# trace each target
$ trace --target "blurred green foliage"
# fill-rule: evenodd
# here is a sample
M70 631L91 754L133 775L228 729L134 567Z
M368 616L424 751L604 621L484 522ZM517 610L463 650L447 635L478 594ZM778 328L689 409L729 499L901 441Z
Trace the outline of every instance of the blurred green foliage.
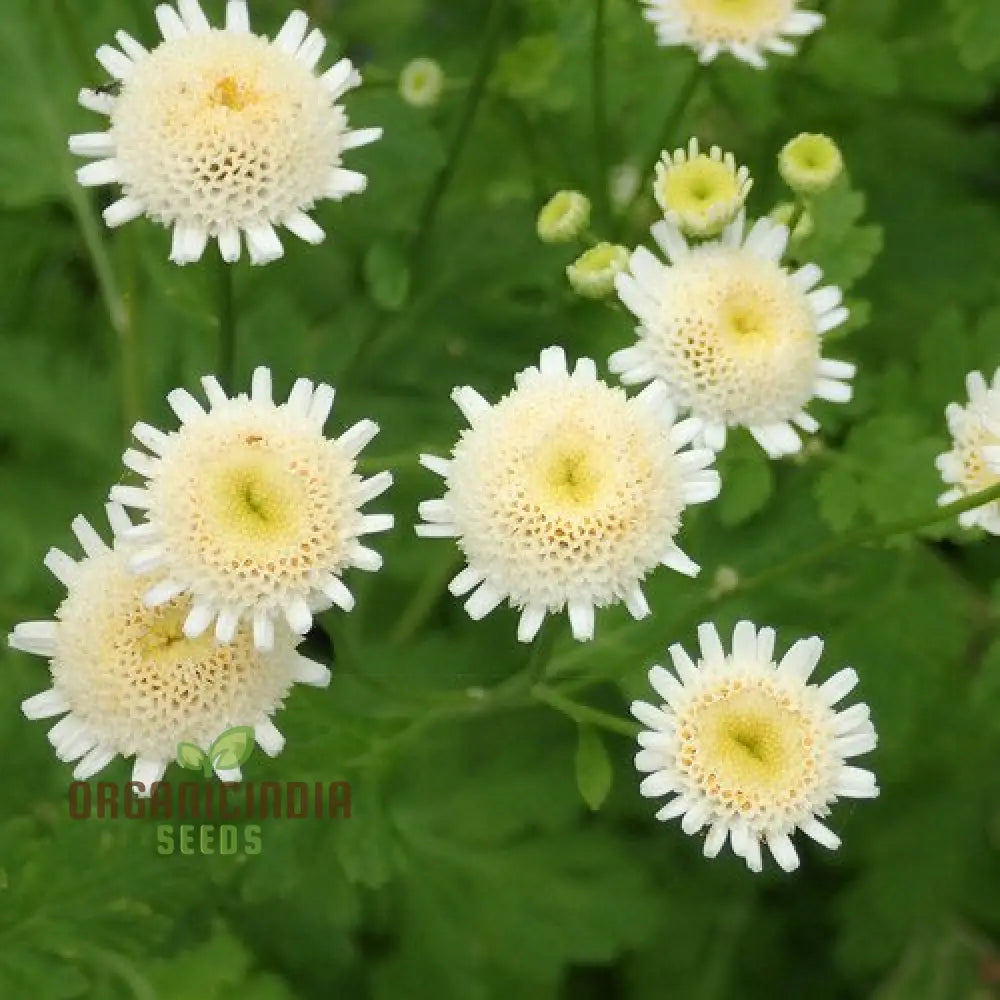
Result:
M42 725L24 723L18 703L45 685L42 662L4 651L0 688L0 996L14 1000L382 998L769 998L935 1000L1000 997L1000 665L996 544L946 525L893 545L852 550L761 586L721 594L712 584L720 565L749 578L837 534L931 508L940 486L931 458L945 446L943 405L962 396L965 371L1000 364L1000 7L995 0L831 0L828 24L795 59L776 58L762 74L723 58L708 70L671 142L718 142L753 169L752 214L765 214L783 197L773 157L797 131L827 131L843 148L851 179L815 202L816 231L795 249L845 286L856 317L835 352L859 363L856 398L848 407L821 406L824 446L775 466L738 436L724 457L721 501L688 513L683 545L705 568L697 583L662 571L648 589L654 617L634 624L620 608L600 615L596 642L574 647L559 627L549 677L592 706L620 716L669 642L692 643L696 623L709 617L725 629L741 616L777 626L783 643L817 631L828 641L824 669L856 665L882 739L871 761L884 792L877 801L834 814L845 847L833 856L805 845L802 871L754 877L732 856L704 862L698 841L657 823L637 793L629 740L578 726L506 682L525 666L508 610L474 625L443 589L458 560L452 545L414 540L415 505L437 485L415 462L419 450L447 450L460 426L448 390L467 382L494 399L549 342L602 361L631 337L625 312L573 298L563 272L579 248L541 246L533 231L536 209L558 187L596 192L599 160L642 167L692 63L689 52L659 49L634 0L607 0L608 131L596 156L590 92L594 0L497 0L501 44L470 134L416 258L407 253L461 120L483 40L488 0L313 0L308 6L333 43L365 66L369 83L348 99L353 122L385 126L385 140L351 156L372 178L367 194L317 211L332 236L319 251L288 239L286 259L259 271L237 268L240 388L256 364L272 365L281 389L302 373L337 384L337 425L372 415L384 428L365 465L395 468L397 529L382 545L387 569L358 586L358 611L323 618L335 644L334 683L326 692L297 691L278 720L289 741L278 760L251 759L246 777L354 782L351 820L265 823L260 857L158 857L151 823L69 822L64 801L70 769L54 760ZM60 593L40 564L49 545L68 545L71 516L99 517L132 418L169 423L164 395L217 365L217 316L212 268L170 266L167 234L144 221L106 234L91 195L75 185L65 137L94 127L74 95L104 78L91 52L120 26L151 41L151 5L105 0L5 0L0 25L0 553L0 608L7 623L49 616ZM424 112L404 105L394 89L397 71L418 54L437 58L450 81L441 105ZM254 26L272 34L287 12L280 0L255 0ZM642 197L617 238L635 246L654 214ZM121 761L107 775L127 780Z

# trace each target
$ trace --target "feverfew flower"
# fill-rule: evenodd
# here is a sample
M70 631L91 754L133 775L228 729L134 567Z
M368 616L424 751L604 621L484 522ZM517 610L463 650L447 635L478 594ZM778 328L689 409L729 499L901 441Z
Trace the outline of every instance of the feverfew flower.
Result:
M355 458L379 431L372 420L362 420L335 440L324 437L323 428L334 402L334 389L299 378L285 404L273 403L270 370L258 367L253 376L251 394L228 398L214 376L201 379L209 402L207 410L183 388L172 391L166 398L181 422L179 430L165 434L142 422L132 432L149 452L128 449L123 462L147 481L143 487L116 485L111 492L111 499L146 512L147 521L125 533L128 538L142 544L129 559L134 572L155 575L147 584L146 600L153 608L188 593L193 602L183 624L185 636L198 637L214 622L218 641L231 643L243 623L252 622L254 642L259 649L270 649L281 618L297 634L307 633L314 611L335 605L350 612L355 600L340 577L349 566L376 572L382 557L359 543L362 536L391 528L392 515L362 515L360 507L389 488L393 477L386 471L363 481L356 471Z
M778 664L774 658L775 631L743 620L734 628L732 653L726 653L713 624L698 627L701 657L695 664L679 644L669 648L676 676L658 665L650 669L649 680L663 702L659 707L637 700L631 712L648 730L639 734L640 751L635 759L637 770L648 774L639 787L646 797L673 796L655 816L662 821L680 817L682 830L690 836L708 827L703 850L706 857L715 857L729 840L733 850L754 872L762 869L761 844L766 845L782 869L792 872L800 863L790 836L798 829L829 850L839 847L839 838L821 822L837 798L873 798L879 794L873 773L845 762L874 749L877 741L868 706L860 703L839 711L834 708L858 683L857 673L847 667L818 686L806 683L822 654L823 642L816 637L795 642Z
M586 298L601 299L613 294L615 290L615 280L618 274L627 269L629 257L628 249L602 241L586 251L566 269L567 277L572 288L580 295Z
M675 544L685 506L714 499L721 486L710 449L685 450L699 429L697 420L676 424L661 385L652 385L633 399L599 381L593 360L581 359L570 373L563 350L552 346L541 353L539 367L529 367L516 377L516 389L492 406L470 386L457 389L451 395L469 423L448 460L423 454L421 462L446 480L445 497L420 504L419 536L455 537L469 565L452 580L450 590L457 597L473 591L465 606L472 619L481 619L505 600L521 611L518 639L528 643L536 636L546 615L567 609L574 638L583 641L593 638L595 608L623 601L637 620L650 613L640 583L660 563L693 577L699 569Z
M667 220L687 235L701 238L717 235L742 210L753 183L746 166L737 167L732 153L725 153L716 145L707 154L700 151L697 138L691 138L687 150L679 149L672 154L665 152L656 167L654 195Z
M400 95L406 103L419 108L426 108L435 105L439 100L443 91L445 77L441 66L434 60L427 58L419 58L411 61L401 70L398 86Z
M659 44L663 46L686 46L694 49L701 63L711 63L721 52L728 52L745 63L758 68L766 67L765 53L772 52L784 55L793 55L797 48L789 39L811 34L824 24L826 18L818 12L799 8L798 0L642 0L646 8L645 17L654 25Z
M239 725L253 727L259 747L271 757L279 753L285 740L270 720L295 682L326 687L330 678L328 669L296 653L299 637L279 625L269 651L255 650L248 628L241 628L228 645L218 645L209 637L187 638L181 628L190 608L187 597L176 597L151 609L143 601L144 586L129 569L127 546L119 540L109 548L85 518L77 517L72 527L86 555L79 562L57 549L50 550L44 563L68 590L53 620L18 624L8 639L13 648L50 659L52 687L26 700L21 707L29 719L64 716L48 733L60 761L78 761L73 778L86 781L118 756L135 757L132 780L142 783L145 795L162 776L182 741L208 746L226 729ZM128 534L131 524L122 507L108 504L108 516L116 535ZM218 772L225 780L240 780L239 769Z
M972 372L965 378L970 402L965 408L953 402L946 409L947 423L953 439L953 449L937 457L936 465L949 489L939 497L939 504L946 505L1000 483L1000 368L989 385L980 372ZM977 526L994 535L1000 535L1000 500L959 514L959 523L966 528Z
M105 44L96 51L98 60L121 87L118 94L81 91L80 104L110 118L109 131L71 136L70 151L97 160L77 172L83 186L119 184L124 195L104 212L105 222L114 228L143 214L173 230L172 261L182 265L201 259L209 239L217 239L223 259L232 263L240 257L242 232L253 264L266 264L284 253L275 227L281 225L309 243L320 243L325 233L307 213L322 198L338 200L365 189L365 176L342 167L343 153L379 139L381 128L351 131L339 98L362 81L356 69L344 58L319 77L315 71L326 43L318 29L309 33L306 14L294 11L273 41L251 33L246 0L228 0L225 29L212 29L197 0L177 0L177 9L162 3L154 12L164 40L150 52L125 32L116 33L119 49Z
M802 194L813 195L827 190L842 174L844 167L843 157L836 143L826 135L802 133L787 143L780 152L778 159L779 173L791 189Z
M590 223L591 207L589 199L579 191L564 190L559 192L551 198L541 210L537 219L537 234L544 243L566 243L578 238L585 232Z
M818 422L803 409L814 395L837 403L850 400L854 365L821 357L821 336L847 319L840 289L831 286L812 291L823 276L818 266L809 263L791 274L780 264L788 239L788 229L765 218L758 221L744 239L742 214L716 241L690 247L678 229L664 220L653 227L652 235L671 263L665 265L643 247L632 253L630 272L617 278L618 295L639 320L637 344L612 355L608 365L627 385L662 379L674 404L704 421L707 447L722 450L728 426L745 426L771 458L797 452L802 443L793 425L808 433L818 430Z

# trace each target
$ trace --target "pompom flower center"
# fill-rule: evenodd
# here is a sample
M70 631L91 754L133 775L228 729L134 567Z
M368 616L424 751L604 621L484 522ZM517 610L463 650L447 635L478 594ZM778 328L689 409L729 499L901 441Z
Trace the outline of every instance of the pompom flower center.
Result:
M574 441L575 434L569 434L566 440L559 440L548 449L549 453L543 457L541 464L544 469L544 483L548 490L548 501L555 506L581 507L591 504L598 490L602 478L599 460L592 443L586 440Z
M183 627L191 602L182 597L156 608L147 607L142 596L148 585L128 569L123 553L109 552L80 565L80 575L57 613L59 625L52 667L54 686L66 695L75 715L104 743L123 753L172 760L178 741L209 742L233 719L253 719L278 707L293 682L292 667L294 654L257 654L249 628L241 629L230 644L217 644L210 633L194 639L184 636Z
M239 596L250 604L277 600L291 587L310 588L329 572L345 567L349 561L349 541L358 530L362 516L354 506L353 492L358 482L353 461L315 427L283 410L254 412L253 403L236 404L228 419L208 420L186 426L177 437L152 491L165 544L187 566L198 567L199 584L225 604L224 595L232 596L235 583Z
M701 695L680 715L678 730L680 738L678 768L716 804L727 811L758 815L777 810L807 810L820 780L822 760L830 742L814 715L762 681L757 686L730 680L718 690Z
M693 406L699 415L741 424L769 423L794 416L811 397L820 355L820 342L814 317L806 297L795 287L787 273L773 262L725 247L717 246L695 250L669 270L660 295L659 322L652 325L648 343L659 371L672 373L669 382L681 405Z
M794 6L793 0L680 0L690 19L693 28L699 37L727 41L737 40L749 42L754 41L762 35L776 31L783 23Z
M277 222L324 196L331 172L340 164L346 116L309 68L262 37L215 30L166 42L137 63L115 105L111 120L122 184L128 194L142 202L150 215L168 224L178 221L193 223L216 235L223 224L239 224L261 218Z
M308 499L307 485L275 455L263 451L229 460L213 473L212 482L206 483L207 518L213 522L216 531L226 536L235 547L242 543L284 547L302 535L301 512Z

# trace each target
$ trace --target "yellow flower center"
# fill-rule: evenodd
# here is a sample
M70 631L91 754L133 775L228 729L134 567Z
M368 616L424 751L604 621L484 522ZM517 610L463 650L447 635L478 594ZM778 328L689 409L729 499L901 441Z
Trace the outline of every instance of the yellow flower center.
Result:
M680 0L690 20L693 33L699 38L707 41L728 42L755 42L762 36L776 31L794 7L794 0Z
M683 216L688 213L700 214L720 203L729 203L739 198L740 193L735 174L724 164L703 155L670 169L664 174L660 187L662 204L669 210L675 211Z
M979 423L970 421L969 426L961 440L955 442L963 469L962 485L968 493L978 492L1000 483L1000 477L988 468L982 456L982 447L1000 445L1000 438Z
M251 104L257 102L260 98L259 91L231 76L227 76L218 80L210 93L210 104L220 105L234 111L241 111Z
M775 336L774 318L766 307L766 303L744 290L737 290L728 295L721 305L719 312L719 331L733 347L744 346L751 349L759 347L771 340Z
M592 447L585 444L567 446L566 442L560 442L543 461L544 480L553 504L560 506L584 506L592 501L599 487L602 477Z
M678 762L681 770L721 809L749 816L802 808L818 785L822 761L828 745L829 735L818 723L817 717L767 682L734 678L695 699L679 720L680 749Z

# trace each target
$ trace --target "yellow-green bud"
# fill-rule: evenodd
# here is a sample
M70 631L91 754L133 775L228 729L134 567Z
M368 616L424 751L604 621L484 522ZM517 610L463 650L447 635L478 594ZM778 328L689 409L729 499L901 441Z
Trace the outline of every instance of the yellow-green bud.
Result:
M545 243L562 243L569 242L581 236L589 226L591 211L590 200L579 191L563 190L552 197L539 213L537 221L537 230L539 238Z
M627 268L629 257L628 250L623 246L602 242L589 249L565 270L571 286L581 296L592 299L602 299L614 292L616 276Z
M826 190L840 177L844 168L843 157L837 145L827 135L803 133L793 139L784 146L778 157L779 173L791 189L802 194L816 194Z
M768 215L773 221L786 227L790 225L796 213L796 205L791 202L781 202L774 207Z
M398 84L399 93L405 102L415 107L424 108L432 106L438 102L443 91L445 76L441 66L434 60L427 58L417 58L408 63L400 73Z

